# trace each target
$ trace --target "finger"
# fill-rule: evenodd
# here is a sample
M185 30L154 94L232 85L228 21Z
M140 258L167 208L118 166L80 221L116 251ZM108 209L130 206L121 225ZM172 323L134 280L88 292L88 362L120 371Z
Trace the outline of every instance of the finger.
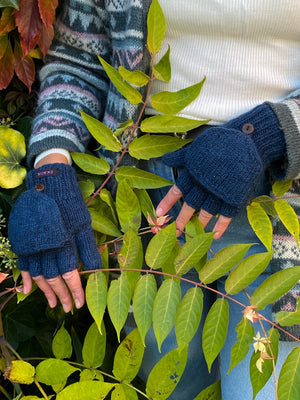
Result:
M204 228L205 228L213 216L213 214L212 214L207 211L203 209L201 209L200 213L198 218L201 223L203 227Z
M84 291L82 287L80 276L77 270L77 269L68 272L62 275L62 276L69 288L72 294L75 304L76 308L80 308L84 305L85 299Z
M23 282L23 293L26 294L30 293L30 292L32 288L32 281L30 273L27 271L21 271L21 274Z
M163 216L167 213L178 200L182 197L182 193L179 188L175 185L173 185L168 192L165 197L161 200L156 209L156 214L158 217Z
M220 215L212 231L217 233L214 235L214 239L218 239L221 237L228 227L230 223L232 218L227 217L222 215Z
M195 211L195 209L190 206L186 203L184 203L179 214L178 215L176 219L177 236L181 236L180 235L184 230L184 228L187 223L191 218L193 215Z
M45 278L41 275L37 276L32 278L43 292L47 300L50 307L53 308L57 305L57 298L55 293Z
M47 279L47 281L50 286L59 299L65 312L67 313L67 312L71 311L72 307L72 299L67 287L61 275L59 275L55 277L50 279Z

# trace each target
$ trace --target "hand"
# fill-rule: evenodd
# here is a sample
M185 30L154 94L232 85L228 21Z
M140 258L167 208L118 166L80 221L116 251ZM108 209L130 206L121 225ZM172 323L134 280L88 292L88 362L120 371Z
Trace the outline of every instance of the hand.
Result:
M72 301L63 278L69 287L74 298L77 307L83 306L84 296L79 275L76 269L78 264L78 252L82 262L86 269L98 269L101 265L101 258L97 248L91 224L91 218L79 188L74 169L68 165L62 164L49 164L29 172L26 179L27 189L18 199L11 212L8 232L13 251L19 256L18 266L22 273L25 294L31 287L31 277L33 277L46 296L51 307L56 305L56 294L60 299L66 312L72 308Z
M163 161L171 167L181 168L176 184L159 204L156 211L158 216L165 215L175 202L183 196L185 202L176 220L178 231L182 231L185 225L191 217L196 209L201 208L199 218L205 228L213 215L221 214L213 230L218 232L214 238L219 238L227 228L231 219L250 198L253 192L258 178L272 162L284 157L286 149L283 135L276 116L268 104L264 104L222 126L207 129L191 144L175 152L169 153L163 156Z
M183 195L179 188L175 185L173 185L165 197L161 201L158 206L156 210L156 215L159 217L167 214L171 208ZM184 230L184 228L187 223L191 218L196 210L188 205L185 201L180 212L176 219L177 236L180 236ZM217 239L221 237L227 228L231 221L231 218L221 215L220 215L213 229L213 232L216 232L213 239ZM213 216L214 215L201 208L199 215L199 219L204 229Z

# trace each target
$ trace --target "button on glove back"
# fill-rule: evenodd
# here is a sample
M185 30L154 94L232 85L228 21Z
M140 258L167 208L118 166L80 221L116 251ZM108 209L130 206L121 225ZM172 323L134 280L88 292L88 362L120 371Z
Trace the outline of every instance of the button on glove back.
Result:
M163 156L164 163L172 167L180 167L184 169L175 182L183 194L185 202L194 209L201 208L214 215L218 213L231 218L237 214L242 205L249 200L259 177L272 162L284 157L286 149L284 137L279 127L278 119L268 104L264 104L220 127L214 127L206 130L197 137L192 144L175 152L169 153Z
M27 190L17 200L11 212L9 221L8 234L13 251L19 256L18 265L20 270L28 271L32 277L42 275L47 279L55 277L77 268L78 262L78 252L85 269L98 269L101 265L101 257L97 248L93 230L91 226L91 218L78 185L75 171L71 166L63 164L49 164L29 172L26 178Z

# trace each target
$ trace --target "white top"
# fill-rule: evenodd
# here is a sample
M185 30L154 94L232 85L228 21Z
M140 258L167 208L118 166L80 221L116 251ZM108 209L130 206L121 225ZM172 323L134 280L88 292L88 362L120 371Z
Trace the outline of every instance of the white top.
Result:
M164 90L175 91L198 82L206 75L206 81L198 99L182 111L179 115L199 119L211 119L213 124L220 124L242 113L267 100L278 101L300 86L300 0L159 0L166 18L167 26L165 39L160 56L166 52L169 43L171 50L172 77L169 84L156 80L152 92ZM147 113L156 113L148 108Z

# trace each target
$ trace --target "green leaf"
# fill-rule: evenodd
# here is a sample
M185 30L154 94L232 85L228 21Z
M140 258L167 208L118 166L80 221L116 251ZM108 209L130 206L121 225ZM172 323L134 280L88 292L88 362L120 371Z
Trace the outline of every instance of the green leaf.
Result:
M145 73L139 70L130 71L124 68L123 66L119 66L119 72L122 77L123 78L130 83L131 83L137 86L143 86L147 85L150 79Z
M171 330L175 322L177 312L181 299L181 293L180 284L177 280L171 279L167 279L169 280L164 280L158 291L154 302L153 311L153 326L154 332L156 337L159 350L161 350L161 345L164 340Z
M149 195L145 189L136 189L135 187L135 193L139 201L142 212L146 219L148 218L148 214L150 215L153 220L155 217L156 216L154 207L151 199Z
M94 321L88 330L84 340L82 352L83 363L86 367L91 368L97 368L101 366L103 362L105 356L106 348L106 335L105 326L103 322L101 328L101 334L96 323Z
M252 296L251 301L251 305L256 306L257 309L264 309L267 305L272 303L288 291L297 283L300 278L300 266L296 266L294 267L290 267L275 273L266 279L255 291Z
M151 4L148 12L147 21L148 36L147 37L147 45L150 53L155 54L160 50L163 39L165 34L166 28L166 24L165 17L158 0L153 0Z
M154 109L161 113L168 114L176 114L180 112L184 108L197 98L199 95L205 80L204 78L202 81L196 84L180 90L175 92L163 91L153 94L150 101Z
M135 288L133 299L133 309L135 321L140 333L144 345L144 340L147 333L152 323L152 317L154 301L157 292L157 288L156 283L154 276L150 274L146 274L140 278Z
M193 140L187 140L176 137L160 135L154 135L146 134L136 138L130 143L129 148L129 152L131 156L137 159L141 159L148 160L152 158L160 157L168 152L171 152L179 149L185 145L191 142Z
M245 288L259 276L265 269L268 265L272 258L273 252L267 252L265 253L260 253L254 254L241 261L241 262L230 274L225 283L225 288L226 292L232 295L237 293Z
M118 225L118 221L117 218L115 205L114 200L110 192L105 188L103 188L100 193L100 198L109 206L112 216L114 224Z
M113 374L118 380L122 382L126 382L130 383L137 375L141 365L144 353L144 345L139 332L137 328L131 331L121 343L117 349L115 354L113 368Z
M253 326L249 320L243 317L241 321L237 324L236 329L238 339L232 347L231 352L231 359L229 368L228 373L239 363L245 358L248 353L255 334L255 331Z
M97 212L95 209L89 207L89 211L91 215L92 221L92 226L95 231L100 232L107 235L117 237L121 236L121 233L115 224L108 218L102 213Z
M296 241L298 247L299 245L299 223L297 215L294 210L291 206L286 200L282 199L278 199L274 204L276 210L280 219L287 229L295 239Z
M196 128L209 122L209 120L195 120L193 119L170 115L154 115L156 116L149 117L144 119L141 124L141 131L147 133L162 133L183 132L188 131L192 129Z
M272 225L270 220L267 214L260 204L256 203L252 203L251 205L247 206L247 213L249 222L252 228L258 237L264 245L268 251L271 251L273 234Z
M0 8L11 7L15 8L15 9L19 10L19 0L1 0L0 7Z
M142 269L143 258L141 256L141 239L139 235L138 237L137 232L130 229L126 233L123 238L123 244L120 252L118 255L118 262L122 268L129 268Z
M62 360L49 358L39 363L36 368L36 378L38 381L47 385L55 385L63 382L72 374L80 369L72 366L67 362Z
M180 275L187 273L207 252L212 242L214 236L213 232L208 233L200 234L189 240L181 247L177 256L175 260L175 269L177 274Z
M119 92L131 103L135 105L136 105L142 102L142 96L140 92L123 79L122 75L114 68L101 57L98 54L98 57L101 63L109 78Z
M291 186L293 181L291 180L288 180L284 181L275 181L275 182L272 186L272 190L275 196L278 197L283 195L288 191Z
M173 391L180 380L185 368L187 360L188 348L187 346L182 349L175 349L171 351L161 358L159 362L154 366L149 375L146 385L146 393L148 397L157 400L164 400L168 398Z
M113 280L108 291L107 304L109 315L117 333L118 339L120 342L120 332L126 321L129 309L131 297L131 287L126 276L122 274L117 280Z
M85 292L86 292L86 302L89 310L97 325L99 331L101 333L103 316L105 311L107 300L107 279L104 272L98 271L89 275Z
M168 46L168 50L166 52L160 60L155 66L154 64L153 72L155 77L160 80L167 82L169 82L171 78L171 72L170 53L170 46Z
M122 150L122 145L114 134L111 129L101 122L82 111L79 110L84 122L92 136L102 145L108 150L115 152L118 152Z
M85 381L97 380L103 382L104 382L104 380L103 376L100 371L99 371L96 369L85 369L81 371L80 376L80 382Z
M101 175L105 174L110 170L110 166L108 162L103 158L99 158L88 154L82 153L71 153L72 158L75 163L83 170L88 173Z
M221 387L221 381L219 380L209 386L203 390L201 392L194 400L222 400Z
M298 400L300 397L300 347L295 347L290 353L286 359L281 369L278 382L278 400Z
M10 128L6 127L0 127L0 186L6 189L10 188L14 188L20 185L23 181L26 175L26 169L20 165L21 160L25 157L26 152L25 139L23 135L19 132Z
M137 232L141 224L141 212L139 202L134 192L126 180L121 180L118 185L116 196L116 207L118 216L122 231L125 232L130 228L131 228Z
M118 255L118 261L122 269L123 268L127 268L141 270L143 266L143 248L141 238L136 232L129 228L129 229L125 234L123 238L123 244L120 252ZM133 290L138 279L140 275L140 271L124 271L123 274L125 274Z
M214 361L224 345L227 333L229 318L229 308L227 300L223 298L220 298L215 301L210 310L206 318L203 330L202 341L204 355L206 360L209 371L210 372L213 361Z
M117 385L111 394L111 400L138 400L138 396L135 390L132 388L124 384L120 384L118 385Z
M253 353L250 362L250 377L253 390L253 400L254 400L259 391L263 388L272 375L273 369L273 363L271 359L264 359L262 367L262 372L259 371L256 365L256 363L260 356L259 350L257 353ZM275 329L271 329L269 332L270 345L275 359L275 364L276 362L278 353L279 335L278 331ZM266 344L266 349L269 355L271 356L270 352Z
M78 183L81 191L85 200L89 199L89 198L91 195L95 190L95 185L91 180L87 180L85 181L79 181Z
M175 329L176 337L179 348L186 345L191 341L197 330L200 323L202 313L203 305L203 295L202 290L198 287L193 287L188 290L182 300L180 305L176 316Z
M72 341L71 337L68 332L64 327L64 323L57 332L52 342L52 351L55 357L61 359L66 358L70 358L72 354L73 349L72 348Z
M9 367L6 371L5 376L13 382L17 382L23 384L28 384L28 385L34 382L35 370L35 368L30 364L29 363L22 360L12 360L11 364Z
M188 241L197 235L206 233L200 221L199 220L198 215L194 215L190 220L185 226L186 237L186 241ZM203 267L207 261L207 253L205 253L201 259L197 262L194 265L195 270L199 273L199 272Z
M171 185L174 183L173 182L152 173L139 169L135 167L125 166L121 166L123 167L118 168L115 175L118 182L124 179L126 179L129 185L132 187L140 189L151 189L158 188Z
M158 269L162 267L162 266L168 259L172 250L173 249L177 239L176 234L176 229L175 222L173 222L153 236L148 245L145 255L145 260L148 266L153 269Z
M118 136L124 132L125 130L133 125L133 120L131 119L128 120L122 123L114 130L114 134L117 136Z
M210 259L200 271L199 274L200 280L206 284L208 284L223 276L241 260L252 245L248 243L246 244L237 244L229 245L219 251L214 257Z
M273 217L277 217L277 213L274 206L274 198L273 200L270 196L264 195L258 197L254 198L253 198L251 202L256 202L260 204L260 205L267 214Z
M108 394L115 386L115 384L111 383L95 381L83 381L81 382L77 382L68 386L62 391L57 395L56 400L101 400L105 399Z
M295 324L299 324L300 322L300 297L298 297L297 302L297 308L295 312L283 311L278 312L276 316L277 318L277 322L282 326L291 326Z

